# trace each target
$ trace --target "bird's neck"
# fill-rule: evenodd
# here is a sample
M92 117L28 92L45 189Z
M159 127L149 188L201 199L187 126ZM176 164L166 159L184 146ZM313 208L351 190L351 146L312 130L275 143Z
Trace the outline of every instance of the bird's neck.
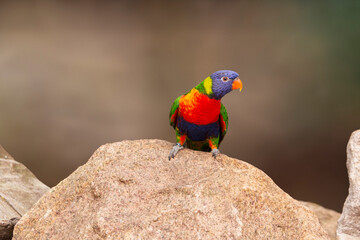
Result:
M199 91L201 93L208 96L210 98L212 98L213 94L212 87L212 81L211 77L208 77L199 84L194 88Z

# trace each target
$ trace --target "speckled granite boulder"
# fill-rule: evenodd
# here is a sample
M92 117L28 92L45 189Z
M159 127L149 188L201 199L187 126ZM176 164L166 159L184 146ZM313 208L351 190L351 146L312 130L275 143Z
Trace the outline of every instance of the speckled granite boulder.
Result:
M284 192L263 172L249 164L222 154L215 160L209 153L192 151L187 149L181 151L171 162L167 158L173 144L159 140L138 140L119 142L102 146L95 152L88 162L73 173L40 199L30 211L15 225L14 240L39 239L248 239L272 239L297 240L312 239L316 240L329 239L314 213Z

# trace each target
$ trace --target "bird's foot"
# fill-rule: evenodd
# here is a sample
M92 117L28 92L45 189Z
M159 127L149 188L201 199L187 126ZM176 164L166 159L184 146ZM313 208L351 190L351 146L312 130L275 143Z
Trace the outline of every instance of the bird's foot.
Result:
M171 151L170 152L169 156L168 157L170 162L171 158L174 158L178 152L184 148L180 143L176 143L173 147Z
M212 156L216 159L216 158L220 153L220 151L218 149L214 148L213 150L212 148L211 154L212 152Z

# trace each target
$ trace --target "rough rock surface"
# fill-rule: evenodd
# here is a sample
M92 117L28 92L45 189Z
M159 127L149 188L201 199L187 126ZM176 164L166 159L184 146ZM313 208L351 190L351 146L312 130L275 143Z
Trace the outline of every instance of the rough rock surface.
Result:
M302 205L303 204L316 214L319 220L321 225L327 232L329 236L332 240L336 240L336 234L337 222L341 214L333 210L325 208L317 204L310 202L305 202L301 201Z
M0 239L11 239L12 231L13 228L18 219L29 210L38 199L50 189L41 182L22 164L12 159L12 157L0 146Z
M337 235L340 240L349 240L356 239L360 240L360 130L356 130L358 131L353 132L348 143L347 150L347 166L349 178L349 194L344 204L343 211L338 223Z
M329 239L314 213L284 192L262 171L246 163L221 154L216 160L209 153L192 151L187 149L180 151L174 160L168 162L168 155L173 144L160 140L138 140L108 144L100 147L87 162L40 199L28 213L22 217L15 227L14 240L39 239L248 239L293 239Z

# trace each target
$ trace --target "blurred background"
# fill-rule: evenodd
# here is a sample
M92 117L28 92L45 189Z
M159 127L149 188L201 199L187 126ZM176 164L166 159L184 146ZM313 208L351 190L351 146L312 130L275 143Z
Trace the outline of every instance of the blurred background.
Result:
M360 128L360 1L137 1L0 1L0 143L18 161L24 163L45 185L54 186L86 161L100 145L127 139L157 138L175 142L175 133L169 125L168 116L173 100L196 85L217 69L237 70L244 85L243 91L228 94L223 100L230 118L228 133L219 151L245 161L263 170L283 189L296 199L312 201L340 212L347 194L348 182L346 167L346 145L352 131Z

